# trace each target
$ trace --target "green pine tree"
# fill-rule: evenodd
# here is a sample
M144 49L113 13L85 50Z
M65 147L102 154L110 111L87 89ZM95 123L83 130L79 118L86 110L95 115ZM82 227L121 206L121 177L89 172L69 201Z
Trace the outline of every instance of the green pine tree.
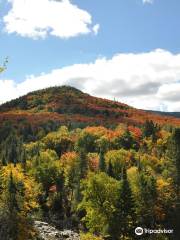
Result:
M109 161L107 169L107 173L110 177L114 177L113 167L111 161Z
M86 153L83 149L79 149L79 156L77 162L76 169L76 173L73 193L73 201L72 199L73 205L72 207L74 210L82 199L82 196L80 190L80 184L81 180L85 178L87 174L88 168L88 162L87 158Z
M139 187L140 193L138 203L138 208L139 222L140 226L142 226L151 228L155 227L155 221L156 223L155 217L154 206L156 205L157 199L157 191L156 180L154 176L148 172L146 171L141 171L139 174Z
M135 205L135 204L130 186L127 177L127 171L125 167L123 169L123 173L122 177L120 190L115 212L114 211L113 217L109 225L109 229L110 239L115 240L124 239L129 237L131 239L134 235L134 227L136 222Z
M80 149L79 154L79 159L78 157L79 161L77 167L78 168L77 171L77 175L79 175L79 179L85 178L85 177L87 173L88 167L88 163L86 153L83 149Z
M104 172L106 171L106 165L104 156L104 152L101 150L100 149L99 160L99 171Z
M180 128L176 128L173 133L171 138L170 153L170 158L172 159L172 163L174 167L174 170L172 174L172 177L174 181L175 191L175 207L173 212L172 212L173 226L174 224L176 238L174 239L180 239Z
M3 207L1 208L0 221L1 222L0 227L0 235L2 240L17 240L18 238L18 227L17 223L19 222L19 217L20 207L17 200L17 188L13 178L12 173L11 173L9 177L8 183L7 186L7 191L3 193L2 199L2 203Z
M143 133L144 137L152 137L153 142L156 142L157 138L157 133L159 130L159 128L157 124L153 124L155 123L151 120L147 120L144 125L143 129Z

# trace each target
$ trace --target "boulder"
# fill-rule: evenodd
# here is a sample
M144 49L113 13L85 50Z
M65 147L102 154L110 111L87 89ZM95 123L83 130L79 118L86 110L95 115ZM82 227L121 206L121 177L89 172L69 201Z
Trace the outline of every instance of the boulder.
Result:
M54 227L45 222L37 221L35 221L34 224L34 226L39 236L40 240L80 240L79 234L71 230L66 230L60 231Z

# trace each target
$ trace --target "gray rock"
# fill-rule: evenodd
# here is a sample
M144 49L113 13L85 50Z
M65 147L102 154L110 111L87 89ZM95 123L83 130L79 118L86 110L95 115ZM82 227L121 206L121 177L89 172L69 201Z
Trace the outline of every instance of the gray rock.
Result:
M66 230L60 231L58 230L54 227L45 222L37 221L35 221L34 224L34 226L39 235L39 238L42 240L80 240L79 234L71 230Z

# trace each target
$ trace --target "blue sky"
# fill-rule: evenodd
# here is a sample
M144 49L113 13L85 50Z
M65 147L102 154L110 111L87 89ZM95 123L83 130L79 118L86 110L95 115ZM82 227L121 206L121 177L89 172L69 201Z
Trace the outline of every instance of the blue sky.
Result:
M180 111L180 99L179 95L180 85L180 74L179 70L180 64L180 33L179 29L180 15L180 0L156 0L152 1L134 0L113 0L109 1L75 0L50 1L46 0L0 0L0 44L1 48L0 55L1 61L9 55L9 62L7 71L0 76L0 103L33 90L54 85L70 84L92 94L112 99L115 97L119 100L140 108L157 109L171 111ZM107 70L106 76L102 74L103 67ZM150 96L152 100L150 104L149 100ZM109 79L105 79L108 74ZM106 90L105 85L109 87Z

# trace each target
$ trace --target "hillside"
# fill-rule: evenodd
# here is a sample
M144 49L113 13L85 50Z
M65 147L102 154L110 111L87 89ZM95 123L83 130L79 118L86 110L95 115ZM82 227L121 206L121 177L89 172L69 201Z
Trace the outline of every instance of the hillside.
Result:
M132 125L141 125L145 120L150 119L159 124L165 124L180 125L180 119L170 116L163 116L160 114L136 109L120 102L94 97L82 92L79 90L69 86L64 86L60 87L53 87L33 92L19 98L6 103L0 106L0 122L7 120L11 120L11 122L27 121L34 125L42 124L44 122L51 121L64 124L65 123L91 125L104 125L109 126L116 125L120 123L126 123Z
M180 112L168 112L156 111L152 111L150 110L149 112L157 114L164 116L169 116L177 118L180 118Z
M136 109L122 103L94 97L68 86L45 89L31 93L0 106L0 189L0 235L2 240L17 239L30 240L61 240L65 239L74 240L132 240L136 239L135 230L136 226L142 226L152 229L172 229L167 236L163 233L157 236L164 240L180 239L179 223L180 215L179 207L180 165L180 128L173 127L180 124L180 119Z

